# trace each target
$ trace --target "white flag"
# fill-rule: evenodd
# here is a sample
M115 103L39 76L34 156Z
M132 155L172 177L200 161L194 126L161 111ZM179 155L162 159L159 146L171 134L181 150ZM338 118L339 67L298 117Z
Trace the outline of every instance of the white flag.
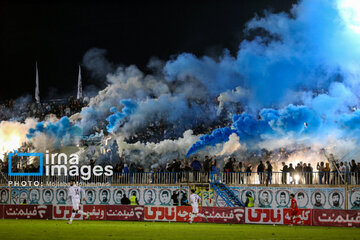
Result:
M81 68L79 64L78 82L77 97L77 99L81 99L83 97L82 94L82 85L81 72Z
M37 103L40 103L40 98L39 93L40 95L39 86L39 79L38 70L37 61L36 64L36 82L35 95L35 99Z

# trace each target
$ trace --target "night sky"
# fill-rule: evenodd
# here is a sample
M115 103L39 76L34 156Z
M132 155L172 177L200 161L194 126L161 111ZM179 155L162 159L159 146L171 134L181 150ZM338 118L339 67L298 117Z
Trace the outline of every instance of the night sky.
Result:
M86 1L82 2L38 1L1 1L0 6L0 12L1 80L2 84L0 99L17 98L26 94L34 95L35 81L35 61L38 61L41 99L48 99L76 93L77 76L78 66L82 61L84 54L90 49L95 47L107 50L107 58L113 63L126 65L135 64L142 70L146 72L146 66L150 58L155 56L163 60L167 60L183 52L189 52L198 56L205 55L215 57L221 54L226 47L232 54L236 54L240 41L251 36L243 34L244 24L257 14L262 15L265 9L270 9L275 12L289 11L295 0L220 1L167 1ZM101 87L105 79L92 79L85 68L83 78L84 87L93 85Z

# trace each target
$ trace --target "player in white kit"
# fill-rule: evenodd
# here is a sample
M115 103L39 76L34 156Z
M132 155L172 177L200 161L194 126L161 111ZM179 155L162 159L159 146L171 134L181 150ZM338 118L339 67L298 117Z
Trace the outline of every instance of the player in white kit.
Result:
M194 218L198 216L202 217L208 219L206 218L208 217L203 214L199 213L199 208L198 206L200 198L195 192L195 189L191 189L190 201L191 201L192 209L192 213L190 213L190 219L189 224L192 224Z
M77 186L76 185L73 179L72 181L71 179L70 184L69 193L69 197L71 197L72 205L73 206L72 213L70 220L69 219L68 224L71 224L76 214L78 213L82 215L86 215L88 220L89 217L89 213L86 213L81 210L79 210L80 201L81 197L81 192L83 196L83 201L85 201L85 191L81 188Z

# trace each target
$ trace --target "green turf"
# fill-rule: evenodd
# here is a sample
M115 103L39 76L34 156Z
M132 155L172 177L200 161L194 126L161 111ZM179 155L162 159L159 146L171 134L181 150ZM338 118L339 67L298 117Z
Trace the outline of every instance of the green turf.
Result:
M89 240L94 239L181 239L216 239L220 240L237 239L360 239L360 229L356 228L315 227L301 226L296 226L292 227L288 226L229 224L215 224L195 223L191 225L184 223L152 222L131 222L109 221L74 221L72 225L67 225L66 221L52 220L0 220L0 239L24 239L29 240L50 239L85 239Z

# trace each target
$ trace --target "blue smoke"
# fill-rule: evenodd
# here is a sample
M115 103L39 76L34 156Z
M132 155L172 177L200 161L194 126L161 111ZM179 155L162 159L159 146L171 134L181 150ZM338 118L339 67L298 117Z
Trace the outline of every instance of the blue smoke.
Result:
M235 64L235 60L226 50L219 63L209 57L205 56L200 59L193 55L188 53L181 54L174 60L167 62L163 70L167 80L171 82L176 80L184 82L188 81L189 76L195 77L198 80L207 88L212 97L216 96L220 93L230 89L234 89L238 86L243 84L243 82Z
M67 144L69 144L74 142L81 137L82 133L82 129L79 127L71 124L69 118L67 117L63 117L58 121L54 123L46 122L41 122L37 123L36 127L34 128L29 129L28 134L26 135L28 139L30 139L42 133L53 138L57 141L56 143L59 147L60 143Z
M111 115L106 119L109 123L107 126L108 133L109 132L116 132L122 123L125 118L130 115L136 111L138 106L136 102L135 102L130 99L123 99L119 102L125 107L123 107L122 112L117 111L116 107L114 107L110 108L110 112L114 113Z
M215 130L209 135L205 135L201 137L200 136L200 141L196 142L189 150L185 157L187 157L195 153L200 150L206 146L214 146L218 143L221 143L229 140L229 136L233 133L235 132L235 131L227 127L223 128L220 128Z
M342 14L343 9L338 6L341 1L319 0L321 1L303 0L293 8L290 15L286 13L272 14L267 12L265 18L255 18L247 24L246 33L257 29L261 29L267 32L272 38L268 36L257 36L254 40L241 42L236 58L232 57L227 53L217 62L207 57L198 58L193 55L186 53L179 55L175 60L167 62L164 71L169 81L179 80L184 82L190 77L198 79L207 86L210 92L216 95L228 89L232 89L237 86L249 87L250 93L250 106L258 110L264 107L282 107L300 100L290 92L302 89L327 89L331 82L340 80L359 90L359 82L354 79L360 72L357 66L360 61L360 45L358 41L360 34L348 28L344 22ZM337 75L343 79L335 79Z
M261 141L291 137L299 139L324 139L332 134L338 138L355 138L359 142L359 112L352 110L359 108L360 72L360 25L356 18L360 16L360 10L352 5L357 3L346 1L351 5L345 6L343 0L332 1L328 0L313 1L309 0L303 0L293 7L290 14L286 13L273 14L265 12L265 18L256 17L247 23L246 33L261 29L268 34L255 36L254 40L244 40L240 45L236 58L231 58L225 55L220 61L211 65L213 69L205 69L209 61L205 58L197 58L191 55L181 55L175 60L165 65L165 72L170 80L177 79L184 80L184 72L186 77L191 77L221 84L221 73L225 73L235 77L236 84L249 90L250 94L247 100L248 105L244 107L247 113L233 116L232 128L239 136L241 141L249 145ZM197 142L203 147L210 144L202 142ZM227 80L223 79L226 87L232 86L226 84Z
M321 125L321 119L319 115L313 110L305 106L298 106L290 105L285 108L280 110L268 109L263 109L260 113L260 115L272 130L272 133L282 136L290 134L299 135L299 136L304 135L314 134L318 133L318 130ZM264 131L259 134L268 133Z
M264 133L272 131L269 125L267 121L261 120L256 119L252 116L246 113L241 114L233 116L233 122L232 126L235 130L241 140L249 141L258 139L261 134Z
M360 133L360 110L356 110L356 111L350 114L343 114L339 121L340 122L341 130L342 128L345 132L346 130L347 135L350 136L358 138L358 137Z
M298 137L310 136L313 134L317 134L321 124L321 119L316 112L304 106L298 106L290 105L285 108L280 110L270 109L263 109L260 113L258 119L246 113L233 116L233 121L232 128L222 128L216 129L209 135L202 136L199 141L194 144L187 153L187 157L193 154L207 146L213 146L218 143L228 142L230 134L235 133L239 136L241 141L247 144L251 149L251 144L267 139L275 139L290 135Z

